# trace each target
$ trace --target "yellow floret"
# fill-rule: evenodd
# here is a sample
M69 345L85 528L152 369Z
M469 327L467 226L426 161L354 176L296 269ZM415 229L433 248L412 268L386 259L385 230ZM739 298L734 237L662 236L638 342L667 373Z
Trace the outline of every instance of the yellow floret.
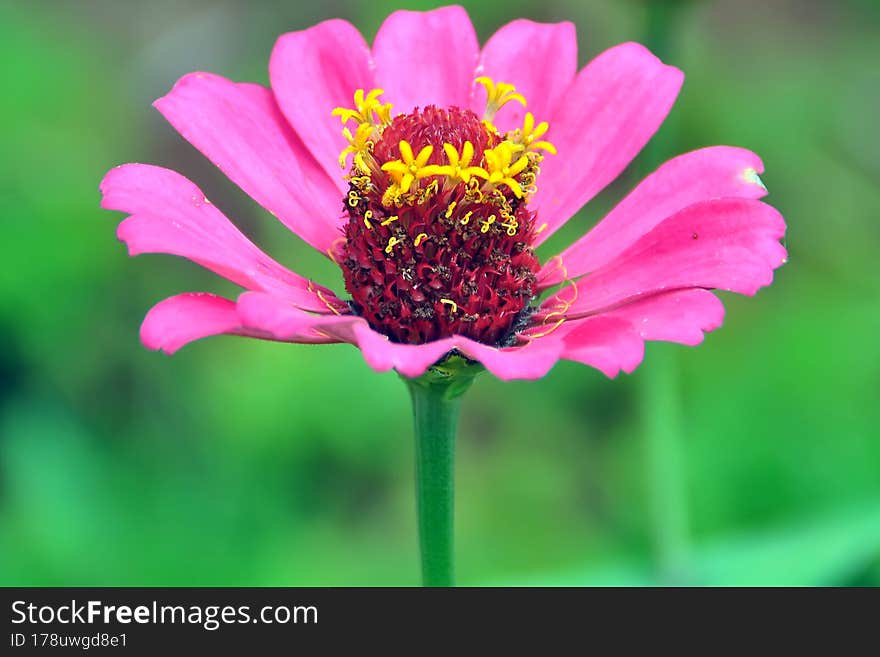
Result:
M433 165L426 165L433 151L433 146L427 145L420 150L417 156L414 155L411 145L404 139L399 142L400 159L387 162L382 165L381 169L389 173L402 194L407 193L414 181L433 175L439 175L441 166Z

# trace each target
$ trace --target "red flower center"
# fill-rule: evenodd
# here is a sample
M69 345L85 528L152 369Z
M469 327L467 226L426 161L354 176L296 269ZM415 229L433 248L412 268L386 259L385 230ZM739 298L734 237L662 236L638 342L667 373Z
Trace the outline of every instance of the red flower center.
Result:
M347 132L355 158L345 205L348 216L341 265L354 312L364 317L373 328L397 342L419 344L459 334L489 345L511 344L516 332L526 324L536 292L536 276L540 265L531 247L535 231L535 216L525 205L533 188L542 156L530 148L531 140L514 141L497 133L492 125L467 109L429 107L390 119L390 106L372 105L358 102L360 124L356 137Z

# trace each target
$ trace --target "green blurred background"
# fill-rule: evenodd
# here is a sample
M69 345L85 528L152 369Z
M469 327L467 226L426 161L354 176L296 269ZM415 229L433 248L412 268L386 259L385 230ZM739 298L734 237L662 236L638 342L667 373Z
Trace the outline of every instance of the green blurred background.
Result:
M200 69L266 84L269 51L278 35L336 15L350 19L371 39L384 16L400 4L327 1L310 8L295 2L104 2L0 2L2 72L0 190L0 585L410 585L419 583L413 488L413 449L406 389L393 373L374 374L351 346L290 346L231 338L202 340L170 358L145 350L138 341L138 326L149 305L180 291L206 290L235 295L235 287L185 261L163 255L129 259L113 234L121 215L100 210L97 186L106 169L129 160L162 164L187 174L251 237L279 260L340 290L338 274L243 194L173 131L149 105L186 72ZM680 100L645 157L650 163L693 148L720 143L749 147L764 157L770 201L787 217L790 261L755 299L724 295L728 320L697 349L651 343L641 369L612 381L583 366L563 362L540 382L501 383L484 374L464 401L457 460L457 562L461 584L880 584L880 276L880 8L871 0L838 2L737 0L678 3L583 0L466 2L481 39L512 18L577 22L581 64L615 42L645 40L688 75ZM543 258L584 231L633 185L644 161L599 197L541 252Z

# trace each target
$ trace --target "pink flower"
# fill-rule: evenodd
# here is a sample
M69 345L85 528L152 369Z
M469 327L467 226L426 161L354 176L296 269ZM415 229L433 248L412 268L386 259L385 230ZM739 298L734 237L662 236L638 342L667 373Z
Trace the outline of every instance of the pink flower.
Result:
M517 20L503 27L480 49L471 22L462 7L447 7L428 12L397 11L385 20L371 49L351 23L335 19L280 37L269 60L271 90L205 73L190 73L154 104L170 123L232 180L306 242L339 264L351 302L284 267L259 250L190 181L169 169L130 163L111 170L101 183L102 207L130 214L117 231L132 255L161 252L189 258L246 289L235 301L205 293L180 294L151 308L140 330L145 346L172 353L190 341L211 335L230 334L299 343L349 342L361 349L370 367L416 377L452 351L477 361L501 379L540 378L561 358L589 364L610 376L634 370L642 359L645 339L697 344L723 321L723 307L712 288L751 295L772 281L773 270L785 261L783 218L763 202L762 160L747 150L719 145L680 155L647 177L592 230L542 266L533 251L622 171L660 126L678 94L684 75L633 42L603 52L578 73L574 26Z

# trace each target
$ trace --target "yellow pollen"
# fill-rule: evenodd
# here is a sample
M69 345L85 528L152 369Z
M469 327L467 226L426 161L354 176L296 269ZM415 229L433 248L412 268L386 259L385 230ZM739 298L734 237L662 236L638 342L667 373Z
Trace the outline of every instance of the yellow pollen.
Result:
M433 175L438 175L440 167L436 165L428 165L427 163L433 151L433 145L424 146L415 156L410 144L405 139L399 142L400 159L387 162L380 166L382 170L388 172L392 179L399 187L401 193L406 194L414 181Z
M539 234L543 232L548 228L548 224L545 222L546 223L542 223L540 227L536 230L536 234Z
M487 101L484 119L491 123L498 110L509 102L514 100L520 103L525 107L527 103L524 97L520 94L515 92L515 86L511 84L502 82L495 82L491 78L484 76L476 78L475 82L482 85L485 89L487 94Z
M368 175L364 175L360 176L349 176L348 178L357 188L360 193L364 195L368 194L373 188L370 176Z
M460 223L463 225L467 225L469 222L470 218L473 213L473 211L469 211L461 218Z
M467 186L466 193L468 196L468 198L478 203L482 203L484 196L480 188L480 181L473 178Z
M517 232L518 228L518 224L515 220L509 223L505 223L499 224L506 228L508 236L515 236Z
M456 201L452 201L447 208L446 212L445 213L445 218L449 219L451 216L457 204L457 202Z
M494 148L484 151L487 167L489 173L488 182L495 185L506 185L512 190L517 198L522 198L524 192L519 182L515 179L529 164L529 158L525 155L520 156L514 163L513 160L516 150L512 142L504 141Z
M387 226L392 223L398 220L399 216L393 215L382 221L380 225L383 226Z
M344 126L351 120L356 120L358 124L367 124L371 126L387 125L391 120L391 103L383 104L377 98L385 92L381 89L374 89L365 95L364 89L357 89L354 94L354 101L355 109L337 107L332 110L332 116L339 116Z
M372 229L372 225L369 220L370 219L372 218L373 214L372 210L367 210L364 215L363 221L367 229Z
M343 128L342 134L350 144L340 153L339 160L340 165L344 170L349 153L353 154L355 164L362 173L369 174L370 170L364 158L364 156L370 152L373 146L372 138L374 129L372 125L368 123L361 123L353 136L351 132L347 127Z
M425 233L419 233L415 239L414 244L415 247L418 247L421 243L423 241L427 239L428 239L428 235Z
M524 119L523 127L519 130L509 133L519 149L525 150L527 152L533 152L539 150L543 150L553 155L557 155L557 150L553 144L547 141L539 140L549 129L549 125L546 121L542 122L535 126L535 118L531 112L527 112Z
M349 145L340 153L339 162L341 167L345 168L349 154L353 154L354 167L368 178L375 164L370 156L375 141L381 133L383 128L391 123L391 103L381 103L378 97L384 93L382 89L374 89L365 94L364 89L357 89L354 94L354 101L355 109L339 107L332 110L332 115L340 118L343 125L342 133ZM358 124L353 134L346 124L353 120Z
M384 207L388 207L399 202L401 195L400 188L396 185L390 185L383 194L381 201Z
M433 194L436 194L439 189L439 185L436 179L435 179L423 190L420 192L419 197L417 201L419 204L423 204L427 202Z
M496 219L496 215L493 214L483 221L481 228L481 233L487 233L491 226L491 225L495 223Z
M440 304L449 305L450 307L450 313L456 313L458 309L457 303L449 299L444 298L440 299Z
M390 237L387 245L385 248L385 254L391 254L394 246L400 243L400 241L396 236Z
M449 164L439 167L438 173L444 174L454 181L459 180L465 183L469 182L472 176L487 178L488 174L484 169L478 166L471 166L471 162L474 156L474 149L473 145L470 141L466 141L463 146L460 154L452 144L444 143L443 148L448 160Z

